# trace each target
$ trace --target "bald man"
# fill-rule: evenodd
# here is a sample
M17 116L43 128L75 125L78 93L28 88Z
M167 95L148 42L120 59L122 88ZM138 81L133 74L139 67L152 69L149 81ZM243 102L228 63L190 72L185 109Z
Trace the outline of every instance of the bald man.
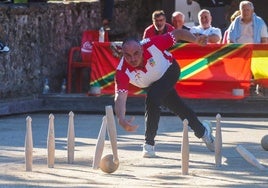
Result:
M130 38L124 41L122 47L122 52L123 56L120 61L115 74L115 111L119 124L127 131L134 132L138 127L133 121L133 119L126 119L126 104L128 93L129 83L145 90L147 94L145 104L145 141L143 145L143 157L155 157L155 152L154 148L155 142L155 137L157 133L160 116L160 106L163 106L169 109L183 120L186 119L189 121L189 125L194 132L195 136L203 140L210 151L214 151L214 140L210 123L208 121L200 122L195 114L181 99L175 89L175 84L177 83L180 73L180 69L177 62L167 50L166 50L174 45L178 40L183 40L203 45L207 44L207 37L203 35L195 36L186 30L176 29L171 32L161 35L156 36L139 41L134 38Z

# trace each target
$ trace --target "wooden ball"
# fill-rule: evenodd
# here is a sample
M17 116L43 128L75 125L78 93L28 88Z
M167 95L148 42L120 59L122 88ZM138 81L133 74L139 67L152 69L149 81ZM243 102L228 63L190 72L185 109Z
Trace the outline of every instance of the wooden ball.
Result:
M119 163L115 164L117 163L114 163L113 159L113 155L111 154L109 154L105 156L101 159L100 163L100 167L103 172L108 173L112 173L116 171L119 165Z
M261 145L264 150L268 151L268 135L266 135L262 137L261 141Z

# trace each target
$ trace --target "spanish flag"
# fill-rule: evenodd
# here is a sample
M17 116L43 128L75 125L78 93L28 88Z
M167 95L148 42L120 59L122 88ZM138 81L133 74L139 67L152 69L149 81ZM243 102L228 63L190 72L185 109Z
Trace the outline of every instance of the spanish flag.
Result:
M251 63L251 68L255 83L261 84L262 85L266 87L268 87L268 45L264 44L255 44L253 45L252 46L253 50L252 54Z

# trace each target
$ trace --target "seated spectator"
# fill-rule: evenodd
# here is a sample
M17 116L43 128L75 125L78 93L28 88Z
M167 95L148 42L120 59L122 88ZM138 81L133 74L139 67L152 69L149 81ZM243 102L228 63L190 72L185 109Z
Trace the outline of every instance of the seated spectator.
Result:
M221 41L222 36L221 31L219 28L213 27L211 26L212 18L212 17L209 10L205 9L203 9L198 13L199 25L197 26L195 26L190 29L190 32L194 34L195 35L207 35L208 37L208 43L220 43Z
M258 17L254 12L254 6L252 2L248 1L241 1L239 5L239 9L241 13L241 15L236 18L231 24L229 28L227 39L228 43L268 43L268 36L267 27L265 23L262 18ZM255 87L255 93L258 95L262 95L262 86L258 84L257 84L253 87Z
M172 24L175 29L183 29L190 30L190 28L184 25L185 23L185 16L182 12L176 11L172 14L171 22L172 20Z
M176 11L172 14L172 16L171 21L173 26L174 26L175 29L181 29L190 30L190 28L184 25L185 21L184 23L185 18L184 14L182 12ZM188 41L179 40L181 41L176 41L180 43L186 42Z
M252 2L248 1L241 1L239 5L239 9L241 13L241 16L238 16L231 24L229 28L229 33L227 39L229 44L230 43L268 43L268 36L267 27L263 19L258 16L254 13L254 6Z
M152 17L152 21L153 23L145 29L143 36L143 40L145 38L149 38L156 35L161 35L163 34L174 30L174 28L171 24L167 23L166 22L166 16L164 11L162 10L157 10L153 12Z
M235 11L231 16L230 19L230 23L232 23L235 19L237 17L241 15L241 14L240 10ZM227 37L229 32L229 28L228 27L224 33L222 41L222 44L226 44L228 41L227 42Z
M235 11L231 16L230 19L230 23L232 23L235 19L237 17L241 15L241 14L240 10Z

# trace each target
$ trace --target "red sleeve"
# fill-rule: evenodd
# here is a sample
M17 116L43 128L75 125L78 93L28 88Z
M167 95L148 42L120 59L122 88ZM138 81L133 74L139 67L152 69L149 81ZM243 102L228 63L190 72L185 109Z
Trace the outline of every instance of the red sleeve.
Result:
M129 77L121 70L117 70L115 76L115 92L128 92L129 82Z
M169 32L167 33L162 35L158 35L151 38L150 37L151 42L161 50L166 50L176 44L176 41L173 35Z

